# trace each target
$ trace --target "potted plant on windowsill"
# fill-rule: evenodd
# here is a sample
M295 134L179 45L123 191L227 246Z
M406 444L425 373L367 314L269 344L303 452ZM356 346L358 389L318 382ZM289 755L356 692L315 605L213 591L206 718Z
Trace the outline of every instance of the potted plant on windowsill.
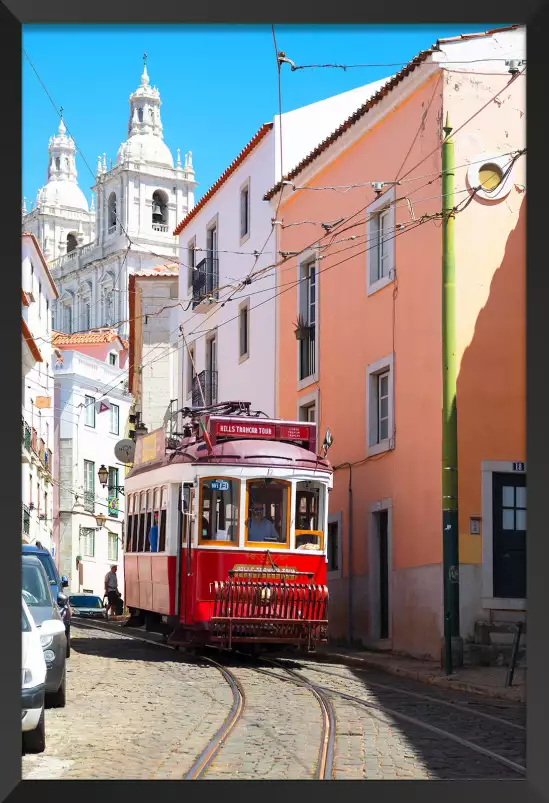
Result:
M306 340L309 334L310 328L302 314L299 314L297 320L294 324L295 328L294 333L297 340Z

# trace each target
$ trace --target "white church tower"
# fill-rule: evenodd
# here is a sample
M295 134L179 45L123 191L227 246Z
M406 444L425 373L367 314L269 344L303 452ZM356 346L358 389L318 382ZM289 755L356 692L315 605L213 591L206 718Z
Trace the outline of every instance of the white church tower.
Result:
M93 207L89 208L84 194L78 185L75 158L76 151L74 141L67 133L63 118L61 118L57 134L50 138L48 150L49 154L47 177L47 184L38 191L35 207L27 214L26 199L24 199L22 208L23 220L23 230L35 235L47 260L54 260L75 250L78 246L93 240L95 232L95 211Z
M59 297L54 314L54 326L59 332L76 332L99 327L116 325L121 336L126 338L129 332L128 315L128 277L131 272L159 265L175 265L178 258L178 239L172 235L177 224L194 205L195 180L191 153L186 154L183 166L178 152L175 167L172 154L164 141L160 112L161 101L158 89L150 85L145 56L140 86L130 95L130 111L127 140L120 145L114 165L107 166L107 154L98 159L95 184L92 188L95 194L94 225L88 237L84 235L75 249L51 253L49 267L58 286ZM28 230L31 214L23 219L23 229ZM68 174L60 183L69 184ZM74 180L72 184L85 200Z

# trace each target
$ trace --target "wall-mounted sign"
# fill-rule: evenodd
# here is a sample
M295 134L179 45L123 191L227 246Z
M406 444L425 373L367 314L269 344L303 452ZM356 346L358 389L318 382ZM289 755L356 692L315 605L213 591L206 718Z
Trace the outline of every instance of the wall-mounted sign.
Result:
M135 455L135 442L131 439L122 439L114 446L114 452L116 459L125 464L129 464L133 462Z
M230 486L228 481L224 480L212 480L208 483L211 490L220 491L228 491Z
M525 470L525 463L523 462L513 462L513 471L520 472L524 472Z
M475 535L479 535L481 530L481 518L478 516L470 516L470 534Z
M108 505L110 514L111 513L118 513L119 509L119 502L118 498L114 497L110 497L109 500Z
M310 436L310 429L306 426L298 426L280 425L280 438L287 440L298 440L300 441L309 440Z
M160 428L147 435L140 437L136 443L134 459L134 465L137 466L153 460L162 458L165 454L166 434L164 428Z
M275 426L270 424L250 423L234 423L216 422L216 432L217 436L229 436L242 438L245 437L268 438L275 439Z
M110 403L104 400L99 400L101 401L96 402L95 407L96 407L96 411L98 414L102 413L111 409L111 407Z
M37 396L35 399L35 407L38 409L51 409L51 397L47 396Z

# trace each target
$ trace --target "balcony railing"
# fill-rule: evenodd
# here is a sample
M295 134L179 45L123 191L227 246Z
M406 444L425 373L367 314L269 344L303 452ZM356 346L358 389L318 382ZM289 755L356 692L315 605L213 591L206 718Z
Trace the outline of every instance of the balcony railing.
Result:
M308 326L307 336L303 339L299 341L299 375L301 380L314 375L316 367L316 351L315 326Z
M31 428L23 418L22 425L22 442L25 448L30 451L31 447Z
M193 272L193 309L209 296L218 299L219 274L219 262L218 258L207 257L198 264Z
M193 407L200 407L204 405L209 406L217 403L217 371L208 370L200 372L193 380L192 399L192 403ZM204 395L204 400L202 394Z
M93 491L84 491L84 509L86 512L95 513L95 495Z
M22 529L24 534L29 534L30 530L30 511L28 505L22 504Z
M162 232L167 232L169 228L167 224L153 223L152 222L152 227L153 231Z

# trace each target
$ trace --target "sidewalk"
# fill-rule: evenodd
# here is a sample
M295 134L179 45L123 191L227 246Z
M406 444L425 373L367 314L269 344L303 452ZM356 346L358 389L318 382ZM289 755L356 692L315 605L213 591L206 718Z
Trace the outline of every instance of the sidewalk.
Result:
M363 650L350 650L345 648L325 646L317 648L316 655L319 660L336 661L351 666L376 669L398 676L410 678L428 684L444 688L458 690L487 697L515 701L525 703L526 669L516 668L512 687L506 687L507 667L492 667L466 666L456 670L452 678L447 678L439 663L386 653Z

